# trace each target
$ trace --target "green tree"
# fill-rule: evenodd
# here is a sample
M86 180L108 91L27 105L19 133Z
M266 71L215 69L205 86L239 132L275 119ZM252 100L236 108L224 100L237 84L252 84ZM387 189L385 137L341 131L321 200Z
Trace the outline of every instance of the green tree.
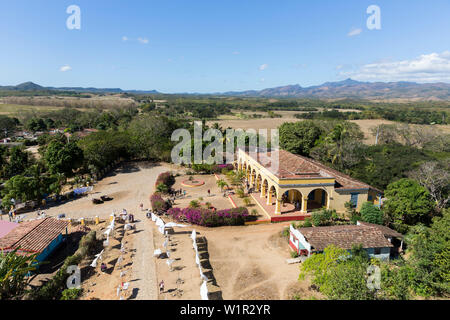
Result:
M411 232L406 239L411 255L408 262L412 269L411 275L413 274L412 286L415 292L421 296L440 295L450 295L450 236L449 232L450 228L450 209L445 209L442 213L442 217L435 217L430 228L419 226L412 228Z
M11 135L17 128L18 124L19 124L17 119L8 117L6 116L0 115L0 137L7 138L5 137L11 136Z
M400 232L406 233L408 226L412 226L420 222L425 223L429 222L434 210L435 203L431 198L429 192L415 180L407 179L401 179L389 185L385 193L386 200L384 206L384 210L391 224Z
M43 119L41 118L32 118L25 124L25 128L28 130L33 131L31 132L45 131L47 130L47 126Z
M31 160L28 152L24 151L23 147L16 146L12 148L10 152L10 157L8 163L5 167L5 174L8 178L12 177L16 175L22 174L31 163Z
M59 141L53 141L47 146L44 158L45 160L50 172L54 174L58 173L62 173L68 176L72 175L74 170L78 169L82 165L83 161L83 151L79 148L75 142L70 142L66 144Z
M321 129L312 121L303 121L301 122L289 123L285 123L280 126L279 131L279 140L281 148L292 153L307 156L309 155L311 150L316 144L316 142L320 137L322 133Z
M367 202L362 205L361 211L360 209L361 216L361 220L365 222L381 225L383 224L383 213L380 208L374 205L370 202Z
M312 275L312 283L318 286L321 293L325 294L329 299L338 300L370 300L375 298L375 292L370 290L367 285L367 278L368 256L362 246L354 246L352 249L352 255L346 250L330 245L320 254L315 254L304 262L301 266L300 280L308 274Z

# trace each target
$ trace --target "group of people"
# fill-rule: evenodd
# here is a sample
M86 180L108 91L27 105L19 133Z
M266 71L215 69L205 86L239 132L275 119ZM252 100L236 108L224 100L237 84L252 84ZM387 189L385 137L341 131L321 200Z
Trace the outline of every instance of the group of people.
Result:
M175 197L186 196L186 191L181 189L181 188L177 190L170 189L172 190L169 190L169 194L171 197Z
M127 210L125 209L123 209L121 214L121 218L125 221L127 221L131 223L134 223L135 219L134 220L134 215L132 214L128 214Z

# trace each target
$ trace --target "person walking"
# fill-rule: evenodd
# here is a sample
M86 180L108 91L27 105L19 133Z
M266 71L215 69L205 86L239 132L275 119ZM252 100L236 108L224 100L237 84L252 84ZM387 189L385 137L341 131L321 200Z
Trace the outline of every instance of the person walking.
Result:
M140 206L140 210L143 211L143 203L141 203Z
M207 192L208 192L208 197L212 196L211 195L211 192L209 188Z
M159 285L160 290L160 294L164 292L164 287L165 283L164 285L164 280L162 280Z

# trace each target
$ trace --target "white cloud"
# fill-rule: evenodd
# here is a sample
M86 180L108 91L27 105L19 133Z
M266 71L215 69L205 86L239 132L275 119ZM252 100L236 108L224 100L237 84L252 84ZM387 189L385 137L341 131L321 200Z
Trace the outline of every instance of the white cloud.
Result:
M142 38L140 36L137 40L141 43L144 44L148 44L149 42L150 41L146 38Z
M352 72L341 72L341 76L350 77L356 80L373 81L403 81L426 82L450 82L450 51L446 51L442 53L437 53L425 54L411 60L379 62L377 63L367 64Z
M265 82L265 78L261 78L260 81L261 82Z
M268 68L268 64L264 64L260 66L259 69L260 70L262 71Z
M239 51L235 51L231 54L235 55L239 55L241 53Z
M128 41L129 40L128 37L124 36L122 37L122 41Z
M363 30L359 28L354 28L347 34L349 37L356 36L362 33Z
M64 65L66 66L62 66L60 69L61 72L65 72L73 70L72 69L72 67L68 65Z

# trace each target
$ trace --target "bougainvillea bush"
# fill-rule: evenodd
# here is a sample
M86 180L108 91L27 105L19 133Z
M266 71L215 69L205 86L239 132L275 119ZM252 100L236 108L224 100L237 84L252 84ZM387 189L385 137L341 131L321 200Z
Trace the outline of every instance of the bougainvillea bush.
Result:
M214 211L209 209L199 208L173 208L169 209L167 213L176 221L182 221L184 217L188 223L208 227L231 226L244 225L249 215L247 208L241 207L241 208L222 210L218 211Z
M211 172L214 173L222 173L225 168L226 171L230 171L234 170L234 166L231 164L218 164L220 165L216 165L212 166Z
M151 205L153 210L156 211L160 211L167 210L168 207L166 202L159 193L154 193L150 198Z

